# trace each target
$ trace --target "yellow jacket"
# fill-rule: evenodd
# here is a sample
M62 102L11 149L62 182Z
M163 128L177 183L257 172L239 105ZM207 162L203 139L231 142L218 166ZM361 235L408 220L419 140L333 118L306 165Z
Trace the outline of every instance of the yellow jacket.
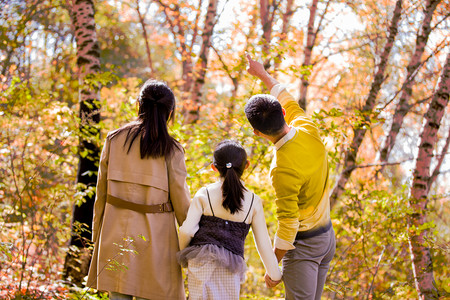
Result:
M272 94L279 92L278 100L286 111L285 121L291 128L290 132L275 144L276 150L270 170L270 176L276 195L278 228L275 239L275 247L286 250L296 248L292 245L298 232L318 231L330 225L330 210L328 192L328 164L326 151L316 126L300 107L293 97L280 84L272 88Z

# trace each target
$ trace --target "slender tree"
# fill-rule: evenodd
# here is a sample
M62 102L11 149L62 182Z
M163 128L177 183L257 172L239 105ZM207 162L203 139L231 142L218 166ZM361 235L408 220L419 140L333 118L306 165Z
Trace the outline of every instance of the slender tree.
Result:
M280 0L260 0L260 16L263 33L262 38L262 54L265 60L264 63L266 69L270 68L269 67L270 61L270 44L272 36L272 26L274 19L276 10L279 5Z
M450 87L450 56L448 54L437 92L434 94L425 116L426 121L420 138L419 151L414 172L413 182L411 188L411 195L409 203L413 211L408 217L411 234L409 240L415 284L419 295L419 299L438 299L439 295L434 281L432 260L430 250L426 243L426 238L429 231L420 229L427 222L427 211L428 195L430 184L430 167L433 156L433 149L438 139L437 133L447 105L449 101Z
M225 127L225 132L229 133L235 118L235 107L238 100L238 92L241 82L244 77L244 72L246 68L247 62L245 54L253 45L253 40L257 35L255 31L257 20L257 10L251 9L249 12L250 16L251 14L249 30L248 32L243 32L239 23L235 24L234 31L244 35L245 43L244 49L237 56L233 50L232 56L236 58L229 62L227 62L225 58L225 54L220 52L215 46L211 46L219 61L222 69L230 80L233 85L228 105L228 116Z
M185 123L192 123L199 119L199 110L201 103L202 88L204 84L207 69L208 57L209 51L211 47L211 39L218 16L217 12L218 0L210 0L208 6L207 12L204 19L203 27L199 26L201 11L203 0L199 0L197 8L190 4L181 2L177 3L169 3L166 1L159 0L155 1L161 6L166 17L166 19L176 45L177 50L181 56L182 72L181 96L183 105L182 112L185 118ZM202 43L201 43L197 61L192 58L197 56L194 50L196 44L199 36L201 36ZM195 18L188 18L180 13L182 9L191 11Z
M207 68L209 53L211 46L211 40L214 29L217 22L217 10L218 0L210 0L205 18L204 26L202 34L202 43L200 52L199 57L196 64L195 71L195 80L192 88L189 108L185 117L185 121L188 123L192 123L196 122L199 118L199 110L201 105L202 89L204 85Z
M292 0L287 0L286 3L286 7L284 12L282 16L282 28L280 33L279 42L280 44L285 41L286 41L289 30L290 21L295 10L293 7L294 1ZM274 70L277 71L281 62L282 58L280 53L279 52L276 58L275 57L274 66ZM273 75L276 77L276 74Z
M97 125L100 121L99 104L100 97L98 86L92 86L85 84L85 79L100 72L100 52L95 29L94 4L92 0L73 0L70 13L72 18L77 49L77 63L79 75L79 113L80 123L79 160L77 176L77 183L84 193L82 205L74 205L72 235L69 245L77 247L81 251L75 252L69 252L66 257L65 268L65 277L70 278L77 284L81 284L83 277L87 274L89 263L90 255L86 248L85 240L90 240L90 231L93 215L93 208L95 197L95 187L97 179L97 164L99 156L99 129ZM90 230L77 232L80 227Z
M399 101L396 107L391 126L384 145L380 153L380 160L382 163L387 161L390 153L395 143L398 134L403 123L404 118L409 110L410 106L409 101L412 95L412 88L414 85L416 76L421 65L421 58L424 52L430 34L432 30L431 23L433 14L437 6L442 0L427 0L422 23L421 30L418 32L416 40L415 49L407 67L407 74L401 90L402 90Z
M135 9L138 16L139 22L142 28L142 32L146 49L147 58L148 64L149 69L150 67L150 76L153 77L154 75L153 63L151 53L148 34L146 25L147 26L145 22L145 16L148 11L150 4L146 6L145 13L143 14L141 13L140 4L140 0L135 0L135 5L136 3Z
M182 98L186 99L188 94L191 89L193 82L193 70L192 49L199 33L198 23L200 19L201 7L203 0L199 0L197 9L191 6L188 7L195 16L195 21L192 23L185 19L180 13L182 6L185 10L187 3L173 3L169 4L162 0L156 0L162 9L166 18L167 24L172 35L177 50L181 58L182 68L181 84ZM186 39L188 35L190 38Z
M370 124L370 116L376 103L376 99L383 83L385 79L385 74L384 76L391 50L398 32L398 27L402 12L402 0L397 0L389 28L387 40L380 58L380 62L377 66L375 75L368 95L361 111L365 121L365 125ZM330 201L332 207L337 203L337 199L341 196L345 189L345 186L356 166L356 162L357 154L367 130L366 126L362 125L353 125L353 138L349 148L346 152L343 165L343 169L339 176L336 184L330 197Z
M313 0L309 9L310 13L309 18L307 30L307 36L302 67L304 70L311 67L312 57L312 53L316 42L317 36L321 28L321 26L330 3L330 1L327 1L325 9L319 20L317 28L314 26L316 19L317 8L318 0ZM300 91L300 96L298 102L300 106L306 111L307 103L307 92L309 84L309 74L302 74L301 78ZM310 73L309 71L305 73Z

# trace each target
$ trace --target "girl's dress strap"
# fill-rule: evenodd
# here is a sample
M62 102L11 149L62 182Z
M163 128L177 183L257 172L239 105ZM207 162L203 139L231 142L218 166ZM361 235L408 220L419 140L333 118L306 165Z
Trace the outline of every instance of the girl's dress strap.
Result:
M210 197L207 187L206 189L207 195L211 211L213 215L214 216L215 216L214 211L213 211L210 199Z
M253 204L254 198L254 193L252 193L252 197L251 204L249 208L248 212L243 222L245 222L251 210Z

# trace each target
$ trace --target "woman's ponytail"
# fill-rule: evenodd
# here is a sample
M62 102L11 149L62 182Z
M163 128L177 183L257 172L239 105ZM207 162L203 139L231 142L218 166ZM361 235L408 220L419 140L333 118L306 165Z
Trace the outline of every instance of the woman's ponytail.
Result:
M168 120L173 116L175 108L175 97L172 91L164 82L153 80L147 80L142 87L138 98L139 108L137 121L131 123L114 132L109 138L112 138L123 130L128 130L124 144L124 148L128 143L128 154L136 138L140 136L140 156L142 159L150 157L155 158L168 155L173 151L175 147L179 147L175 140L170 135L168 131L167 124Z
M141 158L148 157L157 157L164 156L171 153L175 142L168 132L167 123L168 116L167 115L167 108L162 105L163 101L160 100L151 102L145 104L152 107L147 108L146 112L149 116L142 117L141 129L142 135L141 133L140 148Z

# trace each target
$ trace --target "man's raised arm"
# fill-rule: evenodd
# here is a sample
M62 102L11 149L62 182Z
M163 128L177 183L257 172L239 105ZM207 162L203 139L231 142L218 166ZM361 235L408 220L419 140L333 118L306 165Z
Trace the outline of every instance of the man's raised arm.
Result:
M248 62L248 67L247 69L248 73L259 78L266 86L269 90L270 91L271 90L273 86L274 86L280 83L268 73L265 69L262 63L261 63L257 61L253 60L249 54L246 54L246 55Z

